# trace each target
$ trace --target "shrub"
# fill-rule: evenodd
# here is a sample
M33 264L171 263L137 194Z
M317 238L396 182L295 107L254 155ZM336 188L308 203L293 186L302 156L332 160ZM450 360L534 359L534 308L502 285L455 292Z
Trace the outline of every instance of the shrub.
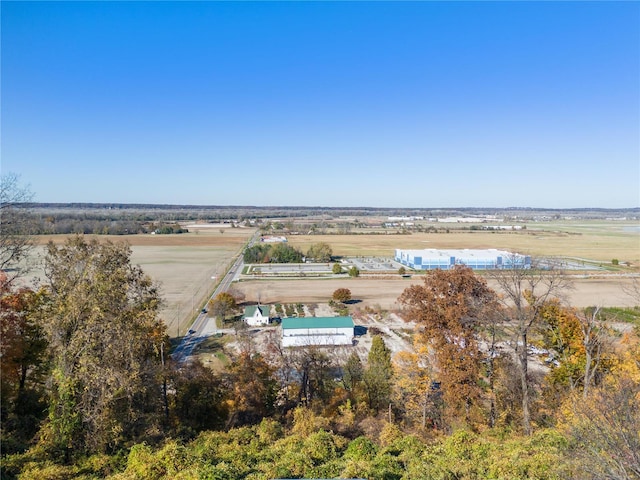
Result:
M350 290L347 288L338 288L333 292L332 299L337 302L344 303L348 302L352 299L352 295Z
M373 442L366 437L360 436L349 443L349 444L344 454L344 459L361 460L371 460L377 455L377 447Z

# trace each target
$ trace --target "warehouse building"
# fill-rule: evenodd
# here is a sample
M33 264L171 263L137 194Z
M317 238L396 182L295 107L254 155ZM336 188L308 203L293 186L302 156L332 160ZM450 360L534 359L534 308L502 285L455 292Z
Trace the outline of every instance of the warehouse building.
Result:
M354 334L354 323L352 317L348 316L340 317L314 317L286 318L282 319L281 327L282 333L282 347L309 346L321 346L352 345Z
M465 265L475 270L484 270L522 268L531 268L531 257L505 251L494 249L477 250L473 249L451 250L428 249L418 250L409 250L395 249L395 257L396 261L410 268L417 270L449 269L456 265Z

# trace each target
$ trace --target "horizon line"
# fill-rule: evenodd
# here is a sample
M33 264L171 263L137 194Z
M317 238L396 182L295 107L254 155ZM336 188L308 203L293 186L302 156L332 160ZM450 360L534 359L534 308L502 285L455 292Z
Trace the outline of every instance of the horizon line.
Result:
M26 208L42 206L76 206L133 207L151 207L216 208L226 209L235 208L276 209L318 209L341 210L347 209L366 210L548 210L555 211L578 210L597 210L601 211L640 210L640 206L626 207L597 207L593 206L587 207L578 206L570 207L549 207L515 206L502 207L488 206L459 206L453 207L433 206L417 207L413 206L395 207L371 206L333 206L311 205L242 205L190 204L158 203L123 202L41 202L20 202L13 205Z

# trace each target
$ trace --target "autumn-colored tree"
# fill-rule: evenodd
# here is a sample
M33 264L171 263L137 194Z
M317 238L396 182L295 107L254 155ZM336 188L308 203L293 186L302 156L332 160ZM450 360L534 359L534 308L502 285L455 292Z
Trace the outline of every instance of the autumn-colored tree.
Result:
M552 300L541 308L541 317L543 321L540 324L545 345L556 355L557 366L553 367L548 382L556 388L561 387L568 389L581 388L585 399L588 394L589 389L594 383L598 383L603 374L611 364L609 356L609 335L606 328L598 318L599 308L590 308L580 311L564 307L556 300Z
M42 328L37 319L36 314L44 299L42 292L37 293L27 288L14 289L4 276L0 275L0 359L0 370L2 381L0 408L3 453L11 453L15 450L24 450L38 429L40 422L43 418L44 404L44 381L48 362L46 354L47 342Z
M497 306L496 295L487 285L484 280L474 274L473 270L465 266L457 266L450 270L432 270L425 276L423 285L412 285L405 290L398 300L405 306L405 317L420 324L424 328L419 335L421 342L433 348L437 371L436 376L441 382L447 417L451 421L462 418L468 424L472 425L479 421L478 409L481 405L482 389L479 384L481 373L481 361L483 357L478 347L477 334L486 318L493 314Z
M169 397L170 409L173 427L178 435L183 438L191 438L200 431L218 429L224 427L227 417L227 407L224 401L226 393L221 380L211 369L204 366L197 360L190 360L188 368L183 368L174 364L169 377L173 392Z
M236 298L235 300L234 296L227 292L220 292L216 297L209 301L209 312L224 321L228 316L236 311L237 307Z
M246 297L245 293L241 290L238 288L234 287L230 287L227 291L235 300L236 301L236 305L240 305L241 304L245 301ZM260 299L260 296L258 296L258 303Z
M600 385L591 388L586 396L577 391L566 401L561 412L561 426L572 439L572 456L577 472L576 477L587 479L640 479L640 399L640 340L635 333L625 334L620 344L620 351L617 363L605 377Z
M332 396L335 386L331 372L336 368L337 357L331 355L324 349L312 344L308 344L301 348L283 348L280 337L274 332L267 332L267 348L269 364L278 373L274 377L278 383L278 403L286 410L302 404L311 408L316 404L325 405Z
M437 394L434 390L432 382L431 365L427 346L421 343L416 342L416 351L403 351L396 354L393 361L394 373L394 384L393 393L394 403L403 414L405 419L415 425L419 425L423 428L436 424L436 417L439 417L436 401Z
M47 343L42 326L37 322L36 313L44 300L42 292L37 293L30 289L24 287L14 291L4 277L0 279L0 356L2 360L0 367L2 374L2 395L17 396L27 388L41 382L43 373Z
M491 274L491 278L497 283L502 293L499 298L504 307L501 311L504 315L505 321L514 323L514 339L515 351L518 361L522 403L522 426L524 433L528 435L532 434L531 421L531 394L528 361L529 335L533 327L541 321L541 313L544 306L554 298L560 298L566 289L570 288L570 281L561 270L550 268L544 269L522 265L514 258L511 262L512 268L497 270Z
M162 415L162 398L160 385L161 345L166 340L165 327L157 316L160 300L157 288L139 267L131 264L131 251L127 244L92 241L77 236L69 239L63 246L48 244L45 268L50 298L42 311L52 359L49 421L41 435L42 441L69 459L72 454L117 448L146 432Z
M599 319L600 307L590 307L577 314L582 336L582 344L585 354L585 359L583 373L583 397L586 398L593 383L597 380L602 371L612 366L607 354L611 346L609 331Z
M332 250L329 244L325 242L320 242L310 246L307 252L306 258L311 259L317 262L325 263L326 262L330 262L333 254Z
M349 302L352 298L352 294L349 288L339 288L334 291L332 295L332 299L337 302L344 303L345 303Z
M273 414L277 391L277 383L274 375L276 370L259 354L244 350L228 367L225 381L227 398L225 403L229 412L229 420L228 425L233 426L258 423L262 419Z

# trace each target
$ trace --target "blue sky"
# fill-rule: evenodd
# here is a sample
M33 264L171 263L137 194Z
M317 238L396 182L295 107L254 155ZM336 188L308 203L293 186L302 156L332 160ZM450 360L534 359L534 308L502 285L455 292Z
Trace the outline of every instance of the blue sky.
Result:
M2 173L18 173L40 202L93 202L246 205L420 207L636 207L640 205L640 2L19 2L1 1L1 123Z

